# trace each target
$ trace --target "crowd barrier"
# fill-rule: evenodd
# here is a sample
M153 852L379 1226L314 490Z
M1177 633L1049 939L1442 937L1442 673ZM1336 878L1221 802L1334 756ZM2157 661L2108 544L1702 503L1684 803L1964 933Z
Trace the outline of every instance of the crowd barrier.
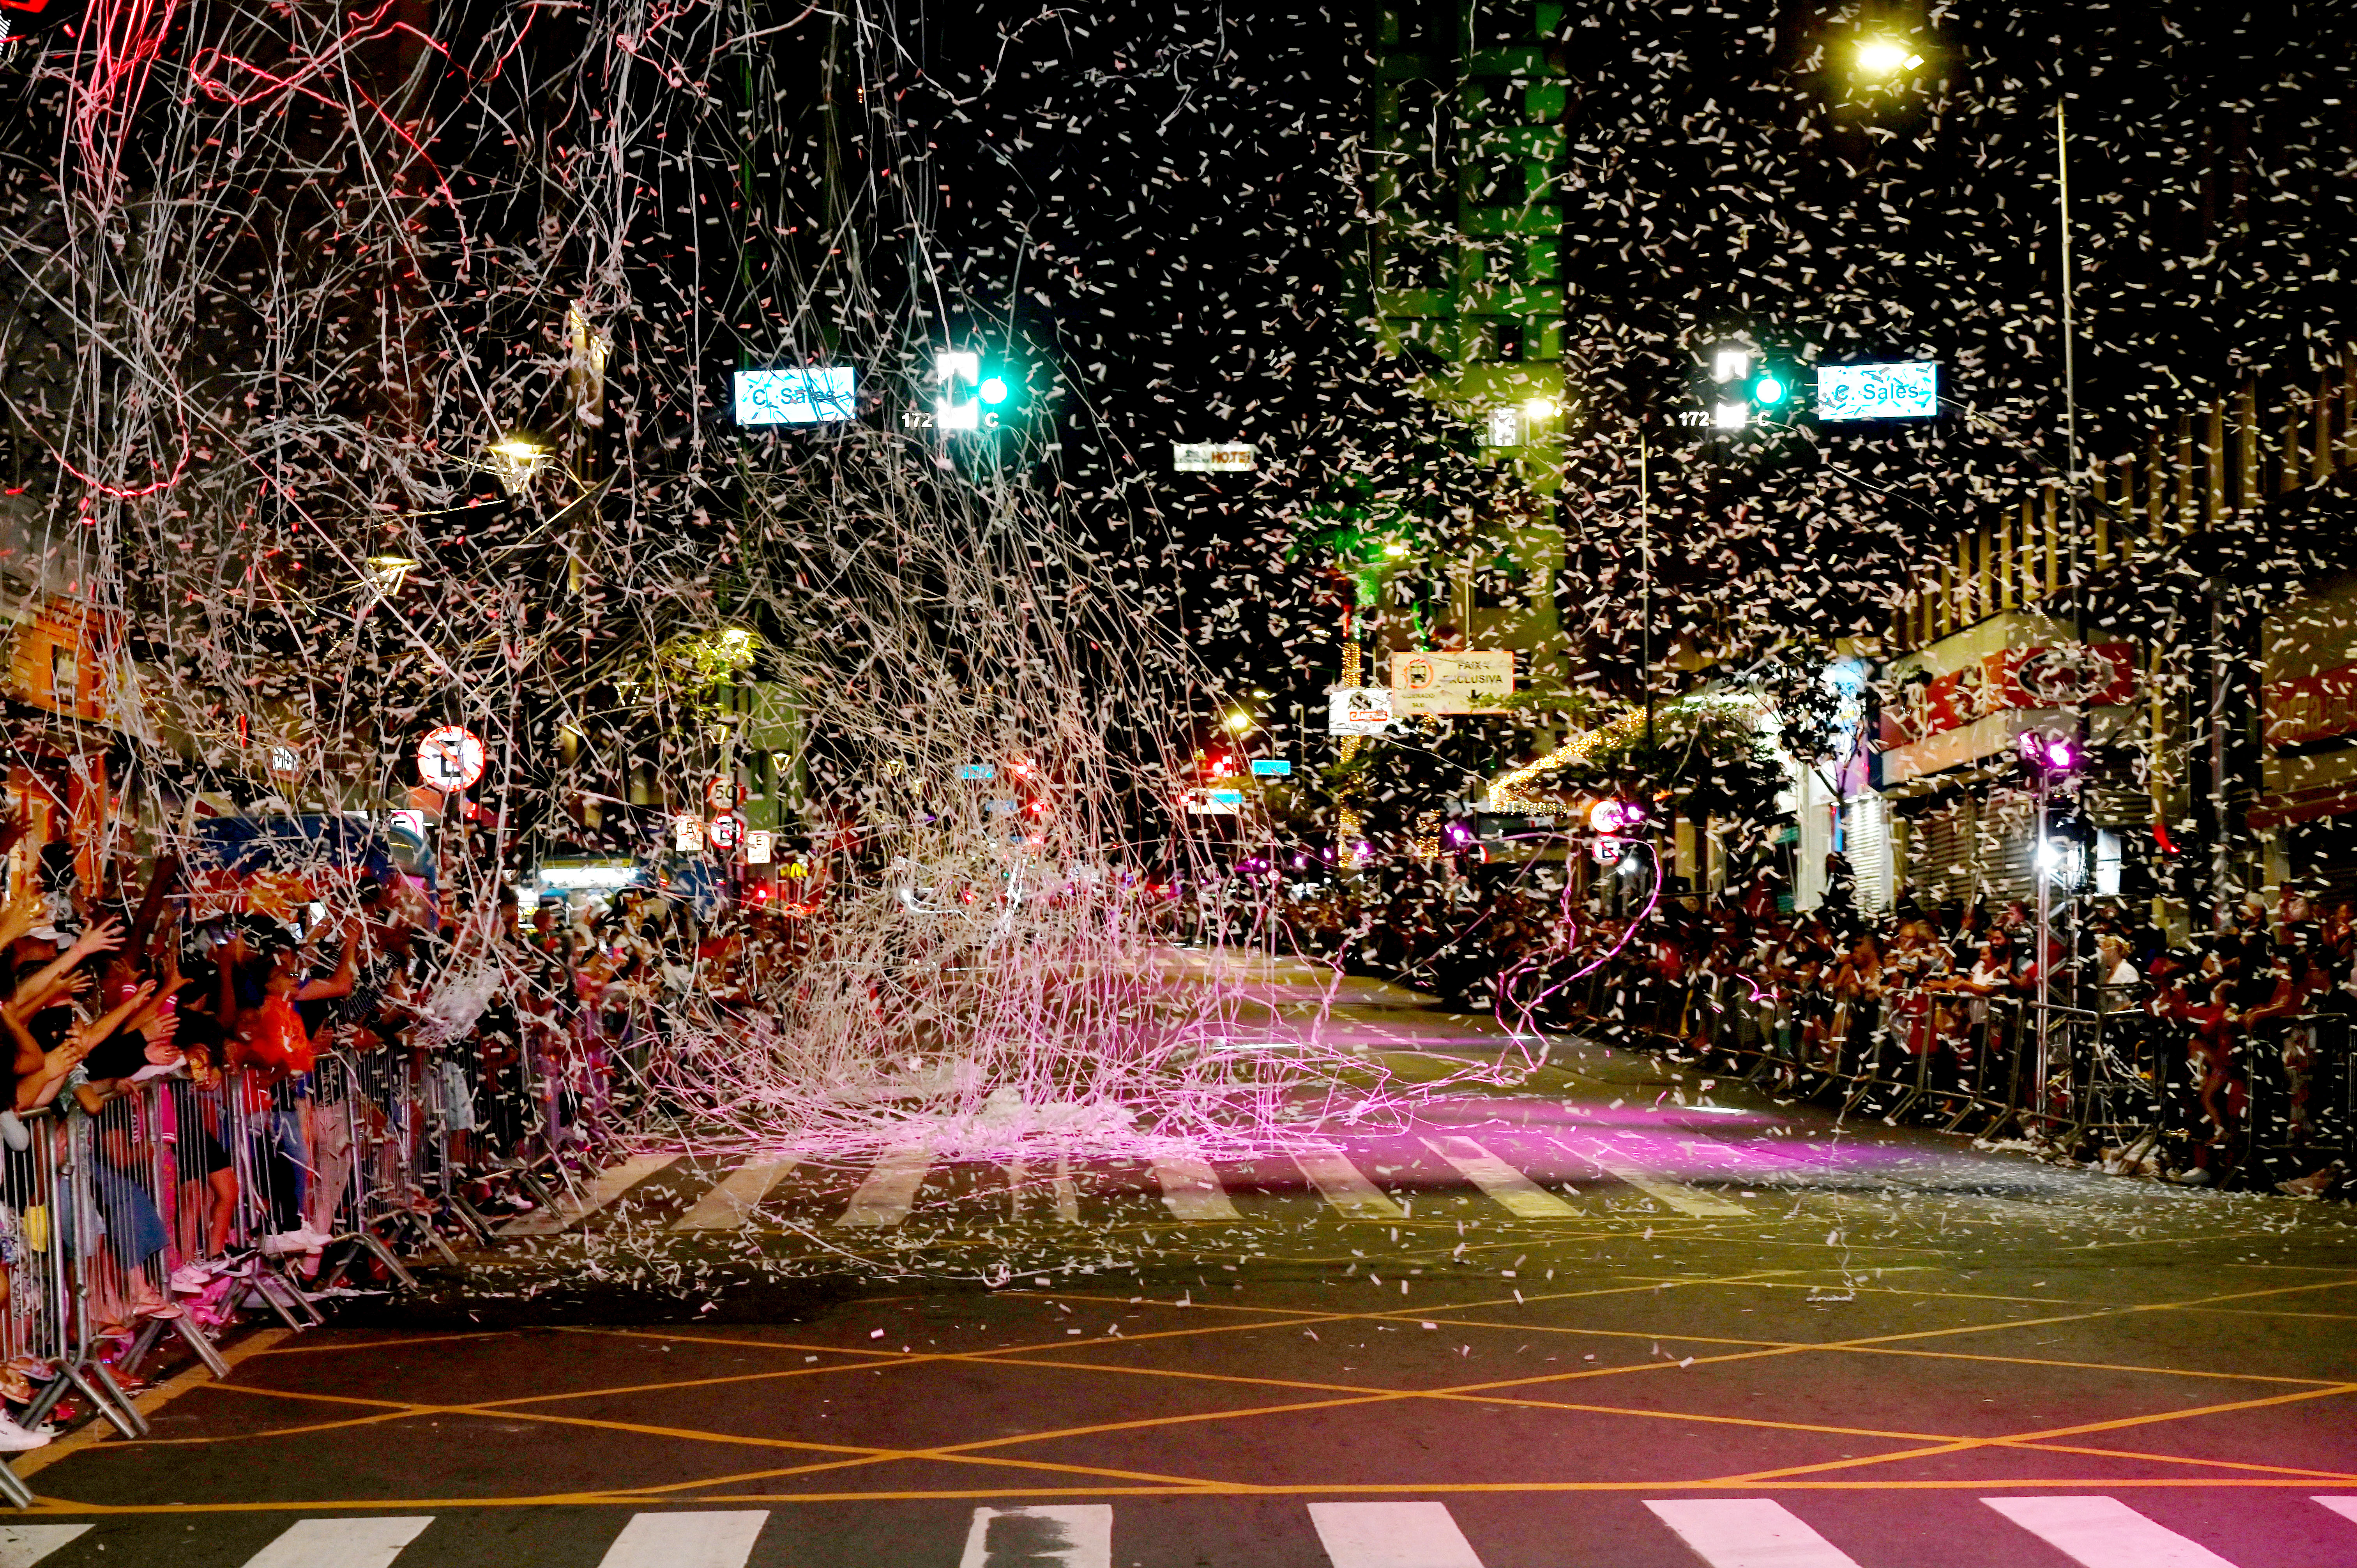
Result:
M348 1295L416 1288L410 1265L423 1255L457 1262L452 1242L490 1245L500 1222L467 1189L489 1172L516 1197L512 1208L553 1204L551 1187L570 1179L561 1157L591 1106L568 1090L564 1065L548 1053L519 1050L503 1071L486 1069L471 1049L461 1058L387 1047L364 1053L324 1052L303 1079L269 1082L242 1070L149 1079L89 1110L68 1090L52 1104L19 1115L24 1144L0 1144L0 1383L23 1427L37 1428L69 1399L128 1438L148 1430L134 1397L136 1372L172 1339L217 1378L229 1371L215 1341L240 1314L262 1313L296 1333L328 1321L325 1309ZM34 1499L0 1455L0 1497L22 1509Z
M1548 995L1537 1020L1574 1028L1605 1026L1781 1097L1835 1105L1842 1115L1915 1123L1990 1143L2012 1135L2055 1152L2132 1172L2160 1153L2192 1158L2222 1184L2264 1189L2309 1176L2335 1162L2357 1167L2357 1066L2351 1061L2349 1016L2330 1012L2284 1017L2246 1029L2209 1033L2104 994L2095 1008L1915 991L1869 1002L1836 1003L1821 993L1757 988L1742 977L1700 976L1681 990L1623 973L1597 972ZM1500 983L1500 1005L1509 1015L1528 1009L1534 986Z

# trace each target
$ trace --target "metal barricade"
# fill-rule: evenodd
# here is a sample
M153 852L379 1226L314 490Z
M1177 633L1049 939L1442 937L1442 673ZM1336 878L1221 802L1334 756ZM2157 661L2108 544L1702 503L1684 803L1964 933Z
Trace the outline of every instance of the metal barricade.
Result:
M2346 1165L2352 1157L2352 1111L2357 1109L2357 1089L2349 1060L2350 1019L2344 1014L2297 1015L2257 1028L2247 1038L2243 1055L2247 1088L2247 1185L2263 1187L2310 1175L2336 1160Z

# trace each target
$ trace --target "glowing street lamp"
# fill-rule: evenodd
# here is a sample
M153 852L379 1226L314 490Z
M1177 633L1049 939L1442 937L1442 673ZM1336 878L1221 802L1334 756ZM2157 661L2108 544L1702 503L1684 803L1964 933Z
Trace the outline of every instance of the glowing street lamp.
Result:
M525 429L507 432L485 448L486 465L511 497L521 496L537 474L554 456L554 445L545 437Z
M1857 69L1862 75L1885 79L1916 69L1924 63L1924 58L1901 41L1889 38L1878 37L1862 39L1857 46L1855 58Z

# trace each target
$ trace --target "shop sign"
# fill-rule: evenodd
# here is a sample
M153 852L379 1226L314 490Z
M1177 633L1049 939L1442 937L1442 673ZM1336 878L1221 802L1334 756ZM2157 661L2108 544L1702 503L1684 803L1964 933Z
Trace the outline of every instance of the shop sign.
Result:
M1395 714L1389 689L1379 687L1338 688L1329 694L1329 735L1370 736L1386 733Z
M2033 708L2107 706L2129 702L2135 694L2136 669L2133 648L2125 642L2087 645L2063 643L1997 648L1942 671L1934 661L1936 648L1919 660L1894 666L1881 715L1881 744L1886 750L1911 745L1974 724L1993 714Z
M2344 664L2311 676L2268 682L2262 690L2262 717L2267 744L2278 749L2302 746L2357 733L2357 664Z
M1514 688L1513 654L1511 650L1491 651L1394 653L1392 657L1390 686L1395 714L1458 714L1503 709Z

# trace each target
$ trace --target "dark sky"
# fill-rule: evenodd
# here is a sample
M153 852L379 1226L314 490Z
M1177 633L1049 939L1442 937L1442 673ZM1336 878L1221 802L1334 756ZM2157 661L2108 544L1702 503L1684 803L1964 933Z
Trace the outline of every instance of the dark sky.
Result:
M1669 459L1656 509L1676 537L1668 617L1746 606L1758 634L1854 630L1921 547L2024 492L2061 455L2052 104L2069 95L2081 281L2083 421L2091 456L2137 448L2152 422L2249 374L2297 377L2339 340L2352 229L2352 29L2347 7L2078 4L1887 13L1929 59L1910 88L1867 94L1842 68L1860 24L1850 6L1635 2L1573 6L1555 47L1572 81L1566 245L1574 378L1590 414L1573 447L1567 572L1555 589L1602 666L1623 655L1635 412L1661 415L1693 399L1691 344L1742 326L1800 360L1938 357L1952 394L1979 415L1876 438L1808 432L1706 463ZM1251 591L1284 602L1278 628L1329 618L1307 573L1245 542L1282 532L1281 514L1340 467L1421 451L1427 422L1385 394L1402 372L1374 357L1349 314L1363 53L1356 14L1117 6L948 22L930 41L963 102L938 132L944 237L969 289L1062 355L1074 373L1061 459L1073 483L1174 518L1192 560L1195 614L1220 620L1216 596ZM1167 439L1256 439L1275 461L1254 481L1161 478ZM1267 680L1285 665L1256 610L1210 645L1246 680Z

